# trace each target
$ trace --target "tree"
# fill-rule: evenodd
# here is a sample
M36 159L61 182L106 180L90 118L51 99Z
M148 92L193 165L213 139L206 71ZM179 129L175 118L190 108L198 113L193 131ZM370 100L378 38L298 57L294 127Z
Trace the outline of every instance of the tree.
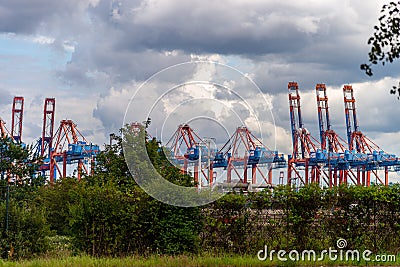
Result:
M99 153L96 157L96 163L94 171L94 176L90 175L85 177L89 183L93 183L102 184L110 182L114 183L119 186L122 187L132 186L136 184L131 175L125 160L122 145L122 137L113 134L113 138L117 141L115 144L106 145L104 150Z
M20 184L24 182L30 181L34 174L37 169L40 159L35 157L32 151L31 147L20 144L15 143L11 138L4 136L0 136L0 170L1 180L5 180L6 178L10 181L14 181L18 180Z
M35 157L31 147L20 143L16 143L10 138L4 135L0 137L0 186L1 190L0 201L0 224L2 231L0 246L1 256L14 258L29 257L45 252L48 247L48 243L45 238L50 234L50 229L46 221L44 207L39 205L34 201L39 188L44 184L44 178L35 176L38 167L41 162L40 158Z
M369 58L368 63L361 64L360 68L369 76L373 76L372 66L381 63L383 66L387 63L392 63L400 57L400 1L383 5L380 12L381 14L378 25L374 25L374 33L368 40L368 45L370 45ZM398 86L393 86L389 93L393 94L397 94L400 99L400 82Z
M200 207L184 208L167 205L151 197L138 186L127 166L124 155L127 151L123 149L122 144L126 139L130 139L132 146L142 141L145 147L131 151L147 153L149 162L140 153L131 155L136 165L140 167L139 171L150 174L149 169L151 163L156 171L170 181L180 185L193 186L192 177L183 174L167 160L159 143L155 138L148 140L144 127L149 124L149 120L141 126L140 132L127 133L133 128L129 125L120 130L124 137L114 136L116 143L109 145L97 156L95 170L93 176L86 176L79 181L71 178L61 179L51 186L43 187L40 191L40 199L47 212L47 220L53 231L62 236L68 236L71 240L74 248L95 256L115 256L152 253L175 254L196 252L199 245L199 234L201 228Z

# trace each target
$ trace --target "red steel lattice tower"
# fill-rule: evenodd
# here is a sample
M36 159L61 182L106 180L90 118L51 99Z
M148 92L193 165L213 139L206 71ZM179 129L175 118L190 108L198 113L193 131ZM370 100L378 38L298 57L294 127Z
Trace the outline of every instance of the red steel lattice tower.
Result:
M24 98L20 96L16 96L13 101L12 112L12 118L11 135L13 138L17 143L21 143L22 141L22 134L23 116L24 102Z
M329 113L328 99L325 84L316 84L316 92L318 113L319 129L320 133L321 149L323 153L328 152L328 168L329 186L338 185L338 184L347 183L349 178L354 182L352 183L358 184L358 182L355 178L353 173L345 162L345 153L347 149L348 144L332 129L331 124ZM329 160L333 157L336 162L342 162L335 164L332 170Z
M66 177L66 171L67 164L77 163L77 178L79 180L83 172L89 175L89 170L84 164L84 158L98 153L98 145L88 145L85 137L81 134L72 120L62 120L58 129L53 138L54 146L50 154L50 182L53 183L57 172L62 177ZM62 161L62 171L58 163ZM93 156L90 161L93 165Z
M299 179L301 184L306 184L310 182L314 182L319 183L321 171L319 166L310 166L310 158L312 154L317 152L318 142L309 132L304 126L302 119L301 112L300 97L297 82L289 82L288 85L289 108L291 124L292 140L293 148L292 155L289 155L288 162L287 185L292 185L292 178Z
M355 101L353 89L351 85L344 85L343 89L344 99L345 115L347 136L348 140L348 146L350 151L355 151L359 153L366 154L373 154L382 151L378 145L371 140L360 131L357 119ZM363 166L361 170L360 167L357 172L357 179L360 180L361 178L363 185L370 186L371 182L371 173L373 173L377 180L379 182L383 184L388 185L388 168L386 165L384 168L384 181L379 177L377 169L372 168L368 169L367 166ZM389 161L394 159L387 158Z
M55 98L46 98L44 103L43 124L41 142L41 156L44 156L47 152L47 155L50 155L51 147L52 149L52 142L54 125L55 115Z
M202 176L206 179L209 184L212 184L212 178L213 176L212 163L209 167L208 173L202 166L203 166L201 162L203 159L199 153L204 142L201 137L197 135L189 125L185 123L178 126L178 128L170 139L165 146L170 149L171 155L167 155L167 157L172 157L172 161L176 163L181 169L183 173L188 174L188 165L193 165L194 169L194 183L199 186L201 185Z
M257 173L259 173L266 184L272 185L272 168L275 152L270 150L255 136L244 126L242 126L237 128L234 134L221 149L220 152L228 156L227 175L227 183L231 183L233 172L238 177L240 182L247 184L248 182L248 170L251 169L251 184L257 184ZM268 171L267 175L261 167L262 165L266 165Z

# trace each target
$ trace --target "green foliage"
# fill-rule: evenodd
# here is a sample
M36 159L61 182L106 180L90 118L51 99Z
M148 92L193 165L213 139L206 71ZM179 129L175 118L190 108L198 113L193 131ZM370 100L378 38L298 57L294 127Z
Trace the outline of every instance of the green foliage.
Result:
M398 238L400 222L400 185L367 187L343 185L332 189L322 189L314 184L310 184L296 191L286 186L278 187L272 191L266 191L244 195L229 195L203 209L205 223L201 234L203 250L224 253L255 253L266 244L269 249L296 249L300 250L307 249L321 250L336 246L336 242L340 237L347 240L349 249L368 249L377 253L381 251L398 253L400 249L400 238Z
M46 220L44 207L39 206L32 202L18 202L11 199L9 209L9 225L7 231L3 231L0 243L0 248L3 254L3 257L14 259L25 258L30 258L41 254L47 251L48 247L48 242L45 238L51 234L50 227ZM6 211L6 203L2 202L0 206L0 214L5 215ZM4 230L4 221L1 225Z
M46 251L48 243L46 241L45 237L51 233L49 225L46 220L45 209L35 201L39 188L44 184L44 180L41 176L33 178L33 175L38 166L39 159L34 157L31 146L25 147L20 144L16 144L12 139L2 136L0 139L0 172L1 176L0 185L1 190L0 215L1 219L0 223L1 229L0 249L2 257L19 258L24 258L38 255Z
M373 27L375 31L368 41L368 45L372 45L369 54L369 64L362 64L361 69L365 71L367 75L371 76L373 75L372 71L371 66L379 63L380 61L384 66L387 62L391 63L400 56L400 47L398 42L400 34L400 12L399 8L400 2L391 2L388 4L384 4L381 10L381 15L379 18L379 24Z
M48 243L48 249L45 254L46 257L57 258L64 258L72 256L73 251L73 247L71 242L71 238L67 236L53 235L52 236L48 236L47 235L46 240Z
M154 232L154 243L153 248L159 253L172 255L176 254L187 253L187 252L192 253L198 252L199 238L199 234L201 227L199 208L186 208L170 206L157 201L153 203L153 211L155 211L155 217L153 222L155 223L154 227L151 227L151 231Z
M108 256L123 255L129 252L129 247L131 247L136 233L135 216L136 215L134 199L122 193L113 185L93 186L85 186L83 182L78 185L81 189L78 201L69 206L70 213L69 224L71 234L75 248L94 256Z
M399 41L400 37L400 2L391 2L388 4L384 4L380 12L379 23L374 26L374 33L368 40L368 45L370 45L370 50L368 54L369 58L368 63L361 64L360 68L369 76L373 76L372 65L383 64L388 63L392 63L400 57L400 45ZM397 94L400 99L400 86L393 86L389 93L393 94Z
M199 224L199 211L195 208L180 208L166 205L150 198L138 187L130 189L128 194L113 184L94 185L82 181L78 183L68 180L58 183L52 187L43 188L42 198L47 204L51 201L51 205L47 205L49 215L48 219L52 224L59 234L71 236L74 247L78 251L82 251L95 256L119 256L137 253L150 253L177 254L185 252L196 252L198 247L198 236L201 228ZM60 204L64 208L59 208Z
M89 175L85 177L86 181L93 184L96 183L100 185L108 183L112 183L122 188L126 188L135 185L135 182L130 173L124 157L124 154L122 146L122 138L118 136L114 135L114 138L117 142L111 145L105 145L105 149L99 153L96 157L96 162L94 172L94 176Z
M248 205L246 195L233 193L232 194L228 194L203 209L204 215L204 228L202 234L202 243L209 249L214 248L217 252L240 253L248 253L251 247L251 241L252 223L255 223L252 219L252 213Z
M71 241L76 249L95 256L118 256L136 253L151 253L178 254L188 252L196 252L198 248L199 232L201 228L200 212L198 208L179 208L161 203L151 198L138 186L129 172L125 161L121 138L117 138L118 142L111 146L107 146L105 151L101 152L98 158L94 175L86 177L79 182L69 178L61 179L52 186L42 187L39 198L47 208L48 220L53 230L59 235L72 237ZM146 142L146 150L157 171L169 180L177 184L184 185L190 184L191 177L183 174L169 163L160 149L157 141L153 139ZM133 145L140 141L134 136L130 141ZM141 165L140 157L135 163Z
M30 182L36 169L38 168L39 159L34 156L31 146L24 147L19 144L14 143L10 138L1 135L0 140L0 168L1 180L7 179L11 181Z
M0 246L1 251L12 251L12 258L24 258L39 255L56 255L67 256L73 253L83 253L98 257L105 256L150 255L157 254L167 255L190 254L245 254L254 255L266 245L272 250L310 249L321 250L336 246L336 240L343 238L347 240L349 249L369 249L377 253L381 251L396 253L400 252L400 185L367 187L344 185L330 189L311 184L296 190L288 186L279 186L273 189L259 192L229 193L216 201L202 207L184 208L167 205L152 198L138 186L134 179L136 174L153 174L147 169L151 163L158 173L176 185L193 186L193 179L170 164L164 154L160 143L153 139L147 141L143 150L133 154L131 159L136 165L131 176L125 161L121 142L127 142L134 148L145 135L143 129L135 136L127 136L127 140L121 139L100 154L94 175L85 177L79 181L72 178L62 178L52 185L45 185L42 178L23 180L10 188L10 222L8 231L3 231ZM6 204L3 192L0 204L0 214L5 214ZM143 162L142 153L148 153L150 162ZM5 220L0 220L1 229L6 229ZM7 188L4 180L1 188Z
M70 213L70 206L78 202L81 194L81 187L79 187L79 183L76 179L72 178L64 178L56 181L53 185L42 187L39 191L38 196L36 200L42 206L46 208L47 220L51 228L57 235L66 236L71 235L71 229L69 225Z
M287 197L286 201L288 202L287 206L289 214L288 215L288 223L296 241L296 248L301 249L309 249L315 247L314 234L309 230L313 229L315 224L317 213L322 207L321 192L319 185L315 184L309 184L299 189L298 191L286 190Z

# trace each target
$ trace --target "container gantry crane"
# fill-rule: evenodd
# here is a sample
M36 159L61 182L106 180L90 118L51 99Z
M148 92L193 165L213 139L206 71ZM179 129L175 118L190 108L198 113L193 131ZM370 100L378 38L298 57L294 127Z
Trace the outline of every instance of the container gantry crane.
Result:
M22 128L23 122L24 102L24 97L19 96L15 96L13 100L12 113L12 117L11 136L13 137L14 141L18 143L22 143Z
M85 164L89 160L93 171L94 158L100 151L99 146L87 142L85 138L77 128L75 123L71 120L62 120L58 129L53 137L52 141L54 145L50 153L50 183L53 183L58 173L62 177L67 177L67 165L77 164L77 178L80 179L83 172L88 175L92 173ZM62 165L62 170L60 166L60 165Z
M329 111L328 99L325 84L316 84L316 95L318 114L319 130L320 134L321 150L316 153L321 153L326 162L324 168L328 168L329 187L344 183L348 183L348 177L355 184L359 184L359 182L352 171L351 168L346 159L347 148L348 144L332 129ZM320 156L316 157L320 159Z
M1 117L0 119L0 131L1 135L3 138L7 138L8 136L8 138L12 137L10 133L6 127L6 123Z
M399 160L396 155L386 153L376 144L363 133L359 128L356 111L354 92L351 85L344 85L343 89L346 126L349 152L348 157L348 161L356 166L357 170L357 179L364 185L369 186L371 183L371 173L373 174L377 182L383 184L388 185L388 175L389 167L394 166L399 166L400 164ZM383 170L384 173L383 178L379 174L378 170ZM363 159L364 162L361 165L359 159Z
M44 156L45 154L49 155L52 148L52 139L54 131L55 111L55 98L46 98L44 103L43 116L43 124L41 140L41 156Z
M293 183L292 179L299 179L301 185L307 184L310 182L320 183L321 173L321 166L324 162L310 161L311 157L316 157L317 155L319 144L317 140L309 132L304 126L302 119L300 99L299 90L297 82L289 82L288 85L289 109L291 126L292 142L292 154L288 156L287 184L290 185Z
M227 169L227 174L226 181L228 184L233 182L233 175L238 179L240 183L248 184L250 179L252 185L257 186L257 173L261 176L266 185L272 186L272 168L287 166L283 154L271 150L266 146L245 126L242 126L237 128L235 132L222 148L217 153L213 163L214 167L223 167ZM248 173L249 168L251 171L251 176L249 180Z
M39 169L44 177L46 175L46 171L50 170L50 153L52 149L52 142L54 130L55 110L55 98L46 98L44 102L43 113L42 135L37 142L35 154L43 158L43 164L39 168Z
M173 162L175 166L180 167L182 172L186 174L188 173L188 168L193 166L194 182L196 186L201 187L203 179L210 185L212 185L214 176L211 159L215 154L202 138L186 123L185 123L178 126L178 128L166 144L167 149L168 148L170 153L166 153L167 157ZM209 162L211 164L204 164Z

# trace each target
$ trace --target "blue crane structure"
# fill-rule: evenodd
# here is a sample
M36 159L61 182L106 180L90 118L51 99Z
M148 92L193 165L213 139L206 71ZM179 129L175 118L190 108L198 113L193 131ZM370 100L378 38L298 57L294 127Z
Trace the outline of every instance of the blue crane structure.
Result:
M377 183L388 185L388 176L389 168L396 169L400 166L400 161L396 155L387 153L383 150L363 133L359 128L356 111L354 92L351 85L344 85L343 89L345 113L346 127L349 151L347 155L347 160L349 164L357 169L357 180L363 185L369 186L371 183L371 173L375 178ZM383 171L383 175L379 174Z
M284 155L270 149L258 138L245 126L240 126L225 144L217 153L213 163L214 167L222 167L227 169L226 183L233 183L233 174L241 183L248 184L250 179L252 185L257 185L257 173L261 176L264 183L272 186L272 169L282 167L286 167L286 160L284 159ZM251 179L248 178L248 170L251 170Z
M207 147L203 139L186 123L185 123L178 126L178 128L166 144L166 148L170 151L165 154L175 166L181 169L182 173L188 174L189 167L193 168L194 183L198 186L201 186L203 178L205 179L208 184L213 185L213 170L211 165L204 167L204 163L210 160L205 158L211 153L210 157L215 154L215 151L208 152L209 147Z
M348 150L346 141L342 138L332 129L329 111L328 99L325 84L316 84L316 90L319 128L321 145L316 154L316 159L319 163L322 159L325 161L323 167L327 169L328 183L329 187L335 186L339 184L351 182L355 185L359 183L355 176L351 166L347 161Z
M35 147L35 155L42 158L43 162L39 167L39 171L41 171L42 176L46 176L46 172L50 170L50 153L52 149L52 142L54 130L55 112L55 98L46 98L44 102L43 113L42 135L37 141Z
M164 147L168 150L166 156L184 173L193 175L195 184L200 187L205 185L210 187L217 183L217 171L225 174L222 183L238 183L256 185L261 181L260 187L273 184L272 170L287 168L287 185L315 183L330 187L350 183L358 185L369 186L373 183L389 185L389 172L400 170L400 159L395 155L386 152L364 134L360 129L357 118L354 94L352 85L344 85L343 89L345 122L347 140L340 137L333 128L329 111L327 91L325 84L320 83L315 86L318 120L319 138L314 138L307 129L303 122L298 82L288 82L289 109L292 145L292 153L285 158L283 154L270 149L245 126L237 127L228 140L220 149L211 146L211 138L201 138L187 123L181 124ZM42 135L37 141L35 154L41 158L39 170L43 176L48 176L51 184L59 177L67 177L67 168L75 168L79 180L82 174L91 175L96 157L100 151L99 146L88 142L72 120L62 120L58 129L54 132L56 98L46 98L44 102ZM11 127L9 132L5 126L5 121L0 118L0 131L3 137L11 138L14 142L26 146L22 141L22 133L24 106L24 99L21 95L13 98ZM132 124L131 128L139 127L139 124ZM279 179L283 179L282 171Z
M320 142L313 138L305 128L302 121L300 103L300 96L298 90L298 85L295 81L288 84L289 94L289 107L291 123L293 150L292 155L288 155L288 184L292 184L291 183L293 173L295 178L299 179L301 184L306 184L310 182L314 182L326 185L330 187L345 183L350 183L367 186L371 186L371 173L375 178L375 182L381 184L388 185L388 171L399 169L400 161L396 155L387 153L384 151L363 133L359 129L356 113L355 102L352 86L346 84L343 89L344 96L347 142L336 133L332 128L329 113L328 99L325 84L317 84L316 89Z
M52 139L54 146L50 152L50 183L53 183L57 177L57 173L61 177L67 177L67 165L77 164L77 178L80 179L82 174L90 175L92 173L95 161L95 157L100 151L99 146L88 142L77 128L75 123L71 120L62 120L58 129Z
M76 124L71 120L62 120L57 131L54 134L54 129L56 102L55 98L46 98L44 102L43 111L42 129L41 136L36 142L34 149L35 156L41 158L41 162L39 165L38 172L43 176L49 178L49 182L53 183L57 177L67 177L67 167L69 166L76 169L77 173L77 178L80 179L82 173L90 174L90 168L93 166L87 166L89 161L93 165L95 156L100 152L99 146L87 142L85 138L76 127Z
M214 169L222 169L226 170L225 182L230 183L234 182L232 178L235 175L235 182L249 183L248 176L248 170L251 169L251 183L256 185L257 181L256 174L261 175L263 180L266 184L272 185L272 169L275 168L286 166L286 161L283 155L269 149L255 136L244 126L238 127L234 133L221 149L211 148L210 141L206 138L202 138L197 134L193 130L187 123L178 126L178 128L167 143L166 146L169 151L166 155L170 155L169 157L173 163L181 169L183 173L189 173L188 168L193 166L194 183L201 187L203 181L207 183L207 186L213 186L216 181ZM262 167L267 167L267 174Z
M301 99L297 82L289 82L288 85L289 109L292 141L292 154L288 155L287 176L287 184L290 185L298 181L300 185L305 185L309 183L321 183L321 177L325 174L322 168L323 160L317 160L321 155L319 148L320 145L317 139L312 136L303 123L301 109Z

